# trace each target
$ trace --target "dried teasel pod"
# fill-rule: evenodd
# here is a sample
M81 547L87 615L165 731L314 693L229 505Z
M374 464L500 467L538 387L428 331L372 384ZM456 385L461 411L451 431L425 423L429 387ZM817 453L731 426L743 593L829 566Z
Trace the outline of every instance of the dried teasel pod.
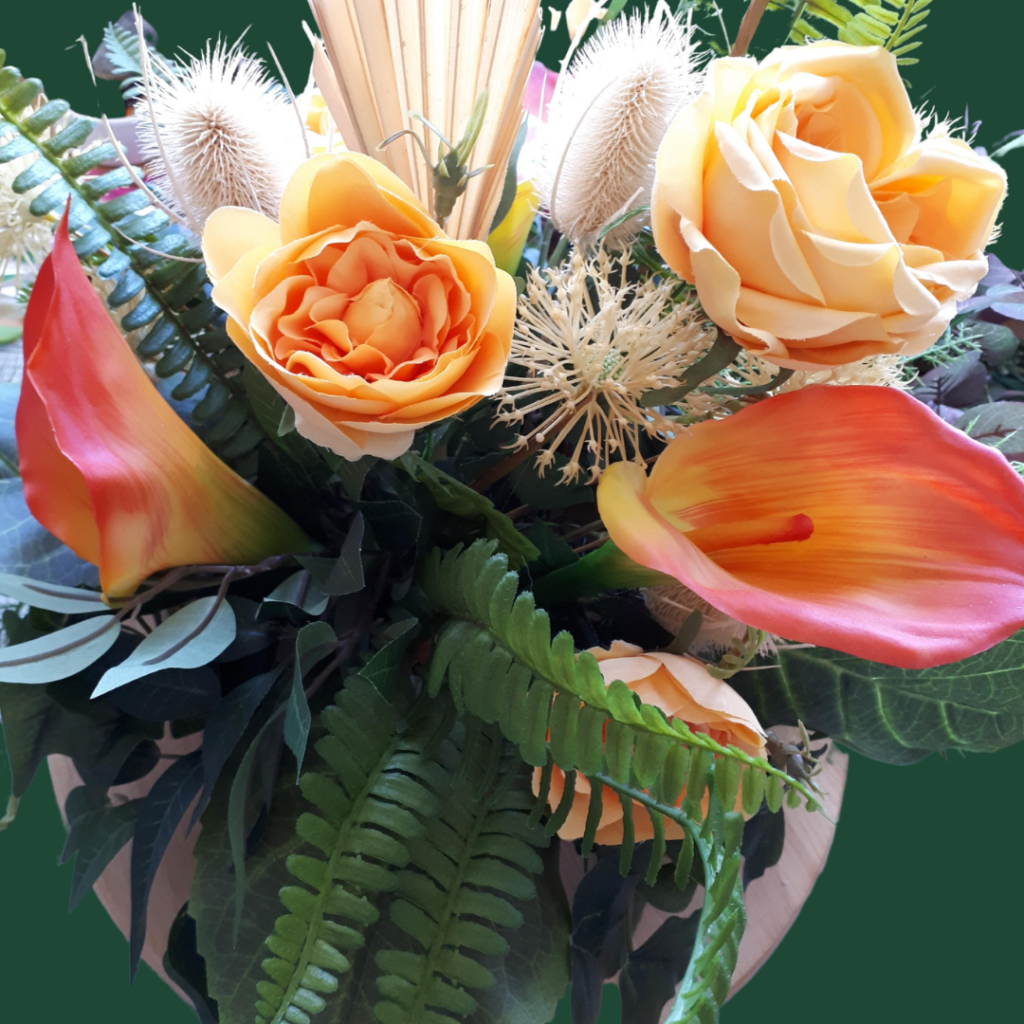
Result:
M580 50L566 73L560 77L540 142L544 157L537 184L555 227L576 242L594 242L602 228L627 212L649 204L657 149L676 112L699 93L701 83L688 24L681 23L661 0L652 13L620 18L601 28ZM611 244L624 242L642 224L642 214L614 228L607 237Z
M243 206L276 218L285 184L306 155L304 134L284 90L270 77L262 61L244 51L238 43L229 46L219 41L186 63L166 64L158 58L146 59L144 93L136 106L144 154L155 189L174 211L183 216L197 235L213 211L224 206Z

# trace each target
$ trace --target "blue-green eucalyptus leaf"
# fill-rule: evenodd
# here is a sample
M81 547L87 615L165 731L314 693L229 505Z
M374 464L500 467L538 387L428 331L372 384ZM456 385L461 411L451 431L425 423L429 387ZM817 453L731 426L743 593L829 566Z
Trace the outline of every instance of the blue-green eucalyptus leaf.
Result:
M98 592L68 587L4 573L0 573L0 594L33 607L66 614L90 614L109 610Z
M230 604L217 596L210 596L193 602L173 614L144 639L125 661L107 671L92 694L94 698L151 673L170 668L197 668L211 662L227 648L235 637L235 616Z
M321 615L327 606L328 597L313 580L309 571L304 569L286 579L264 598L264 606L279 603L292 605L312 616Z
M119 625L112 612L94 616L36 639L0 649L0 682L39 684L53 682L76 674L95 662L112 647L120 632Z

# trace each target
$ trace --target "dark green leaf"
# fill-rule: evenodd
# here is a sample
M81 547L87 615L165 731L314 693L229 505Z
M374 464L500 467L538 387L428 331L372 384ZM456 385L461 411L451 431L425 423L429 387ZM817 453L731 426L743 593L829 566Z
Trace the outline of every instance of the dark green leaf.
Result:
M332 596L344 596L357 592L363 588L364 582L361 550L364 532L364 520L361 514L357 513L353 520L341 549L340 555L336 560L312 557L300 557L296 560L309 571L315 584L324 594Z
M517 166L520 152L527 136L528 124L528 117L524 115L511 150L504 180L501 197L490 227L489 231L493 231L499 226L511 209L516 195L518 181Z
M723 331L719 331L713 345L699 361L691 365L681 377L678 385L646 392L641 398L640 405L646 408L671 404L686 396L704 381L720 372L734 362L742 347Z
M427 487L439 507L446 511L463 518L482 521L488 535L498 541L499 546L509 557L511 567L516 568L535 559L538 554L536 547L518 531L508 517L496 510L490 500L426 461L414 452L408 452L398 460L403 469L415 480Z
M264 649L277 641L277 635L274 629L259 621L260 603L244 598L232 596L227 599L234 610L236 622L236 632L234 640L216 660L219 663L235 661Z
M247 816L252 776L256 757L264 742L264 738L276 736L286 705L281 705L274 711L261 728L246 750L231 782L227 810L227 832L234 878L233 933L236 939L241 928L246 887L246 864Z
M252 1024L257 980L264 976L260 964L267 955L265 940L274 930L275 921L283 912L278 890L295 882L286 867L287 857L303 848L304 842L296 833L295 823L301 813L310 809L291 776L284 772L279 778L266 828L242 862L241 897L247 911L238 918L238 929L235 933L236 886L239 878L234 866L228 824L228 799L232 787L229 771L225 772L205 816L195 850L197 868L190 898L190 911L197 923L197 950L206 962L207 991L218 1003L220 1024ZM316 1024L343 1024L321 1016Z
M412 641L420 633L418 619L412 618L395 624L392 628L392 639L383 647L360 669L358 674L371 683L386 700L392 701L395 685L395 674L408 647Z
M569 909L558 868L559 843L555 842L541 853L544 864L543 874L534 877L537 893L533 899L516 904L524 922L516 929L502 932L511 947L500 962L488 964L497 979L494 988L474 993L480 1007L477 1013L481 1024L532 1024L553 1019L558 1001L563 995L569 979L568 949L571 926Z
M87 893L112 859L132 837L142 800L135 800L112 806L105 790L81 786L70 791L65 804L65 814L70 827L66 843L60 858L60 863L65 863L74 855L75 861L69 908L70 913Z
M682 979L694 947L701 915L699 910L685 918L669 917L643 945L630 953L619 979L619 985L622 998L622 1019L633 1024L658 1024L665 1004L673 997L677 985Z
M221 700L221 686L219 678L211 668L205 666L195 669L165 669L113 691L107 698L110 704L137 719L150 722L161 722L197 718L210 712Z
M320 621L307 624L299 632L296 639L296 653L292 684L287 704L284 726L284 737L296 760L297 776L301 775L310 725L311 717L304 690L304 678L306 673L328 654L337 640L336 634L329 624Z
M583 482L564 483L560 469L569 462L566 457L556 454L555 461L540 475L533 459L526 460L509 475L509 480L518 499L523 503L537 509L562 508L580 504L591 504L596 500L593 487Z
M63 711L44 688L0 683L0 718L3 726L5 743L12 774L12 791L17 798L23 795L43 758L48 754L56 751L54 740L54 726Z
M779 861L783 851L785 839L785 813L771 813L764 803L758 812L745 823L741 851L744 858L743 879L744 890L753 881L763 876L766 870L776 865Z
M133 978L138 966L145 938L149 896L155 876L170 841L191 802L199 792L203 777L202 750L197 750L176 760L156 782L141 806L135 828L131 860L131 883L130 973Z
M325 457L338 477L347 496L354 501L359 500L365 478L367 474L377 460L375 456L364 456L355 461L349 461L329 452Z
M373 531L378 543L397 557L405 555L415 546L421 530L422 516L412 506L401 500L358 501L358 507Z
M546 571L550 572L574 563L578 557L573 551L570 545L560 539L547 522L538 519L523 529L522 533L537 547L539 554L537 560L530 563L530 572L535 577Z
M304 569L287 578L262 600L270 614L274 614L272 607L275 603L292 605L312 616L321 615L328 605L328 596L317 586L308 570Z
M204 776L203 785L203 796L196 808L192 821L192 826L199 819L210 800L221 772L249 724L256 710L281 674L282 666L278 666L270 671L247 681L229 692L210 713L204 726L203 747Z
M170 979L182 989L192 1003L201 1024L219 1024L217 1001L209 996L207 989L207 975L205 959L198 953L196 923L187 910L190 904L186 903L173 922L168 937L168 943L163 962L164 969Z
M818 730L874 759L900 764L914 763L929 753L951 748L982 752L995 751L1024 739L1024 631L986 651L952 664L924 670L898 669L822 648L780 650L773 665L735 675L729 682L746 698L765 725L804 723L809 729Z

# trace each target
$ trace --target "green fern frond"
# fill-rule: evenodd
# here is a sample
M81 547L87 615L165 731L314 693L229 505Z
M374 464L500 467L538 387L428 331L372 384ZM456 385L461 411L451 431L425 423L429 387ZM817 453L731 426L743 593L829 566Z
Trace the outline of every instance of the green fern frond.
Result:
M177 231L163 211L152 206L146 193L135 186L126 167L93 173L118 156L111 142L102 142L83 150L94 125L89 119L70 116L68 102L53 99L39 106L44 87L38 79L22 79L17 68L0 67L0 164L20 158L32 158L11 186L19 194L36 191L29 210L35 216L58 216L70 199L69 226L78 258L101 278L115 283L107 301L125 333L146 331L135 351L141 359L154 362L154 371L160 379L185 374L170 394L178 402L202 396L190 415L204 427L211 447L243 476L255 476L258 447L268 436L249 412L241 369L246 361L223 330L223 315L209 297L210 285L202 263L181 262L202 256L193 239Z
M423 570L421 582L431 604L450 619L438 636L426 679L430 695L436 695L446 680L456 706L500 727L528 764L549 769L549 757L565 772L579 770L589 778L605 770L623 786L635 778L640 788L649 788L665 770L685 783L689 809L699 820L700 804L713 763L723 764L718 778L729 781L733 799L741 782L756 811L765 788L791 786L815 807L813 793L765 760L691 730L682 720L669 721L660 709L641 703L621 680L606 687L596 660L587 651L577 654L570 633L562 632L552 640L547 612L536 609L532 593L517 594L518 579L492 541L478 541L465 551L455 548L443 557L436 550Z
M925 30L931 0L798 0L783 0L772 7L793 10L788 39L797 44L824 38L824 33L819 26L825 25L834 30L837 40L856 45L879 45L893 53L900 65L916 64L918 59L905 56L922 44L916 37Z
M517 755L503 756L501 736L490 739L490 753L464 750L464 756L476 762L444 802L438 815L427 820L424 835L409 844L411 867L398 873L397 897L390 906L391 920L424 950L420 953L384 949L374 959L383 973L376 985L385 999L373 1008L380 1024L410 1024L428 1020L433 1024L457 1024L457 1018L472 1017L479 1005L469 990L491 989L497 979L477 957L506 955L510 946L499 929L519 927L523 918L515 903L535 897L535 886L530 876L543 871L543 862L535 849L549 845L545 831L529 822L533 799L529 789L529 776ZM482 799L478 792L480 780L493 779Z
M717 1009L727 996L744 924L739 848L744 820L735 810L738 792L743 810L752 815L765 799L772 813L780 811L788 787L791 806L803 797L812 811L818 806L809 790L767 762L689 729L682 721L669 722L659 709L644 704L619 680L606 687L597 662L588 652L576 653L571 636L563 631L552 642L547 612L536 609L532 593L517 594L518 579L492 541L478 541L467 549L432 554L419 580L433 607L450 619L439 634L426 677L429 695L437 695L446 680L455 706L498 726L529 764L543 768L532 818L538 821L547 805L554 766L565 772L565 791L544 827L549 836L562 828L574 803L576 772L590 779L591 794L583 840L584 855L592 848L602 815L605 789L612 791L621 803L623 833L619 869L626 875L634 858L634 803L644 807L650 818L654 837L647 882L653 885L666 853L666 825L676 825L684 837L674 870L677 885L686 888L694 856L701 857L707 889L697 942L670 1019L684 1022L717 1020Z
M300 780L303 794L321 813L302 813L297 822L298 833L323 856L291 855L286 865L300 885L284 887L280 897L289 913L278 919L267 944L274 955L262 963L270 979L257 983L256 1024L303 1024L326 1007L324 996L339 990L339 978L351 970L351 953L364 945L364 933L381 915L375 901L379 894L398 888L398 870L407 867L410 857L406 843L424 833L420 815L430 817L437 808L436 789L445 787L448 775L435 759L423 756L423 744L402 735L397 711L366 680L353 676L320 717L328 732L314 747L333 774L305 773Z
M659 782L647 792L623 784L606 774L599 773L592 778L593 792L600 794L603 787L609 788L619 797L624 811L635 802L645 807L653 822L671 821L683 831L684 841L675 868L676 883L685 888L695 854L702 862L705 894L693 953L668 1018L674 1024L717 1021L719 1008L728 996L745 924L740 849L744 825L742 815L733 811L725 813L717 792L710 794L707 820L700 829L687 813L686 804L681 810L673 805L673 791ZM663 832L656 826L648 884L657 873L664 855ZM596 817L600 817L601 799L598 795Z

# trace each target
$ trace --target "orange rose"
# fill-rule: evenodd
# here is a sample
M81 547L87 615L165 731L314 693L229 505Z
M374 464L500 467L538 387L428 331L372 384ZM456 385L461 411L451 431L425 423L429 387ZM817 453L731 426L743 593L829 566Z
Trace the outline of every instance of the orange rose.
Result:
M845 364L875 353L919 354L936 340L988 269L983 253L1006 191L1005 171L964 142L936 129L924 140L893 56L882 49L823 41L808 46L778 48L761 63L740 58L718 59L709 66L706 91L680 114L659 147L652 215L655 242L669 265L696 286L707 315L745 346L779 366L804 369Z
M659 708L670 718L683 719L692 730L705 733L723 745L734 745L752 756L763 757L765 753L765 734L749 705L725 682L711 676L702 663L692 658L661 652L643 652L640 647L617 640L609 649L594 648L589 651L598 661L606 686L620 679L646 703ZM573 840L584 835L590 796L590 783L584 776L578 774L572 808L559 834L562 839ZM606 791L602 814L595 841L602 844L620 844L623 839L621 804ZM633 816L636 841L653 839L653 829L647 811L635 802ZM552 771L549 804L553 811L564 793L564 773L555 766ZM666 822L666 838L682 839L682 830L672 822ZM538 792L541 769L534 773L534 793ZM738 792L735 810L742 811L741 797Z
M280 225L255 211L232 207L218 209L205 224L203 247L216 301L229 315L228 334L294 410L298 432L352 461L366 454L393 459L408 449L416 429L458 413L499 389L510 349L517 294L511 276L497 268L485 242L450 240L405 185L379 162L360 154L318 155L304 163L290 181L281 200Z

